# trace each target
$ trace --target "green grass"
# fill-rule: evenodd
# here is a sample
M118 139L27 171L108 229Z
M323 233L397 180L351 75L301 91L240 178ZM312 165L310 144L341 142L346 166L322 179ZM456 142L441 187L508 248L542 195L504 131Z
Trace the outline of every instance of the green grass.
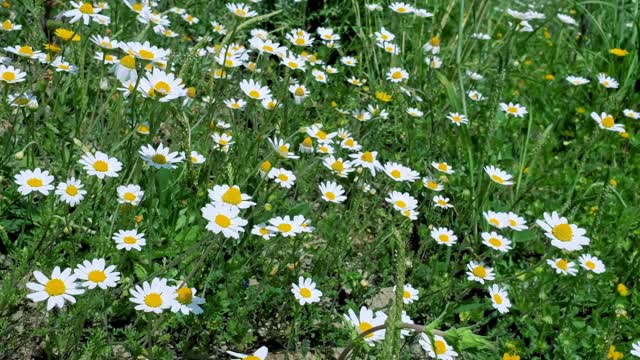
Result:
M331 358L353 343L353 358L388 359L425 358L416 333L402 340L397 336L402 309L417 323L444 336L462 359L495 359L512 352L524 359L606 359L612 345L628 359L633 344L640 339L640 251L640 156L639 121L623 116L623 109L640 110L638 48L638 4L631 1L543 1L536 9L547 17L530 21L533 32L519 32L507 9L528 10L516 1L436 1L411 3L434 14L429 19L395 13L384 2L382 11L369 11L363 1L266 1L250 5L259 15L248 20L233 16L220 1L161 2L157 9L169 17L175 39L157 35L120 1L109 1L111 25L72 23L58 15L73 8L71 4L9 0L0 10L0 22L10 18L23 29L0 33L0 47L27 45L44 52L43 43L56 43L65 60L79 68L74 75L0 49L12 65L26 72L26 82L0 85L0 358L174 358L228 358L227 349L248 354L265 345L274 353ZM145 42L171 51L167 69L196 90L196 95L162 103L137 92L126 98L110 66L93 58L99 47L90 41L91 35L108 35L112 40ZM366 150L377 151L381 163L396 162L442 182L445 190L436 194L418 182L395 182L382 171L358 170L341 179L323 165L323 154L300 152L305 127L320 123L328 133L344 129ZM69 268L96 257L116 266L122 277L115 288L88 290L60 309L46 311L46 302L33 303L27 296L36 270L49 276L54 267ZM257 72L242 66L226 70L230 79L215 79L215 55L198 56L198 51L216 45L243 44L248 49L251 29L266 29L270 38L298 54L305 50L338 70L325 85L314 81L309 62L305 72L284 67L276 56L249 54ZM186 283L205 299L202 315L185 315L167 310L158 315L135 310L129 290L158 276L175 285ZM236 185L257 204L239 213L248 222L238 240L208 231L200 209L210 202L207 190L222 184ZM72 176L82 181L87 194L76 207L67 206L57 194L21 196L13 176L36 167L55 175L54 186ZM554 210L585 231L591 242L579 252L556 249L535 221ZM365 306L388 314L386 339L368 347L342 315ZM250 233L253 226L282 215L303 215L315 229L310 233L264 240ZM141 146L161 144L188 156L172 170L152 168L137 154ZM80 157L99 150L123 163L118 176L101 180L84 172ZM243 78L261 82L283 106L270 112L239 90ZM529 230L492 229L482 215L486 211L512 211L526 219ZM290 291L299 276L311 277L323 294L321 302L301 306ZM391 191L406 192L418 200L417 220L408 220L384 200ZM147 244L139 251L117 250L112 235L120 229L135 229L145 234ZM295 185L288 190L259 175L264 160L295 173ZM496 279L483 284L467 280L466 265L473 260L495 268ZM492 307L487 288L493 283L505 286L513 307L504 315ZM323 201L317 185L333 180L345 188L347 199L342 205ZM214 149L215 121L229 122L234 143L227 153ZM493 230L512 240L513 249L503 254L482 244L481 234ZM118 204L117 187L137 183L145 193L138 206ZM393 56L376 46L374 33L383 27L395 35L400 54ZM380 302L380 293L409 283L421 293L413 304L402 304L400 292ZM625 126L626 136L599 128L589 113L608 113ZM314 45L305 49L292 45L284 36L297 27L314 34ZM431 69L421 47L437 35L442 68ZM545 261L562 257L577 263L577 276L558 275ZM513 175L513 186L494 184L482 169L491 164ZM603 274L588 273L577 262L585 252L598 257L607 267ZM429 233L436 227L448 227L459 237L452 247L437 244ZM285 140L300 159L280 159L267 140L275 136ZM315 31L321 25L342 36L337 49L322 45ZM37 108L9 106L8 95L29 92L38 100ZM351 114L372 104L389 114L361 123ZM519 119L500 111L502 102L524 105L529 114ZM294 79L311 92L299 105L287 88ZM410 79L397 84L386 80L391 67L406 69ZM180 6L201 20L192 26L168 9ZM595 77L603 72L619 81L618 89L604 89ZM65 42L53 33L63 27L80 36L79 42ZM454 126L445 116L454 111L468 116L469 125ZM433 195L447 196L455 207L447 210L433 207ZM228 109L222 101L232 98L249 102L243 111ZM430 165L445 160L456 172L445 176ZM564 80L567 75L583 76L591 82L577 87ZM197 166L187 160L192 149L207 157ZM335 156L348 160L350 152L334 142ZM561 23L556 13L572 15L578 26ZM358 65L350 68L339 61L342 56L355 56ZM486 100L477 102L464 95L470 90L480 91ZM224 24L228 34L214 34L211 20ZM425 113L416 119L405 112L411 106ZM135 128L146 121L151 134L141 135ZM359 88L347 82L352 76L367 82ZM629 51L623 58L609 53L614 47ZM473 39L471 33L491 34L489 41ZM484 75L483 82L470 79L467 70ZM391 95L389 103L377 99L378 91ZM620 283L629 289L625 297L617 290ZM138 73L147 62L137 59Z

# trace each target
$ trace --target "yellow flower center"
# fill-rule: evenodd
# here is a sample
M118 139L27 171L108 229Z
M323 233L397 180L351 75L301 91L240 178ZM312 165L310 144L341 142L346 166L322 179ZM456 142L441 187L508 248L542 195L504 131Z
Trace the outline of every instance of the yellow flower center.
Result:
M340 172L344 170L344 165L342 161L338 160L331 165L331 168L335 171L336 171Z
M256 99L260 97L260 92L256 90L251 90L248 95L253 98Z
M230 187L223 195L222 198L223 202L234 205L239 205L242 201L242 195L239 189L234 187Z
M162 304L162 299L159 293L151 293L147 295L146 295L144 299L145 304L150 307L156 308L161 306Z
M177 300L180 304L187 305L192 303L193 295L192 290L187 287L183 287L177 290Z
M98 270L94 270L88 273L88 280L92 282L99 283L103 282L106 278L106 275L104 271Z
M21 47L20 47L18 51L19 53L24 55L31 56L34 54L33 50L30 46L26 45Z
M325 193L325 197L329 199L330 200L334 200L336 199L336 195L332 192L331 193L330 191Z
M496 182L500 184L503 184L504 182L504 178L503 180L500 176L493 174L495 175L491 175L491 179Z
M126 244L134 244L138 241L137 240L134 236L126 236L123 238L123 242Z
M568 262L566 260L562 259L561 259L557 261L556 262L556 266L562 270L566 271L568 268Z
M9 20L5 20L2 24L2 28L5 30L9 30L13 29L13 25L11 21Z
M269 231L267 228L260 228L259 231L260 234L262 235L266 235L270 232Z
M438 200L437 203L441 206L445 206L449 204L445 201L443 200Z
M145 49L138 51L138 55L142 58L146 60L150 60L154 58L155 56L153 52L152 51L144 50Z
M397 72L392 73L391 78L392 76L392 79L396 80L402 78L402 73L399 71L395 71Z
M448 166L444 163L439 163L437 167L438 167L438 170L443 171L443 172L448 170Z
M488 242L495 247L501 247L502 245L502 241L500 239L493 237L489 239Z
M399 13L403 13L407 12L407 9L404 7L399 7L398 9L397 7L397 12Z
M610 114L602 119L601 124L606 128L610 128L614 126L615 124L613 117Z
M305 42L304 38L300 37L295 39L295 44L298 45L304 45L305 43Z
M268 45L264 45L263 48L263 50L269 52L273 52L274 50L274 48Z
M479 278L483 279L486 277L487 273L486 269L482 266L476 266L472 271L475 276Z
M227 216L222 214L218 214L215 218L215 223L221 227L224 228L228 228L231 224L231 219Z
M350 138L346 140L345 143L346 146L353 147L355 144L354 140L351 138Z
M123 199L129 202L132 202L136 200L136 195L134 193L130 192L126 192L123 196Z
M573 232L570 225L565 223L564 224L560 224L553 227L552 232L555 238L561 241L566 242L570 241L573 237Z
M15 73L7 71L2 74L2 79L5 81L12 81L16 79L16 77Z
M493 299L495 303L499 305L503 303L503 301L502 297L498 294L497 293L493 295Z
M395 203L395 205L402 209L406 207L407 205L404 201L400 200L397 200Z
M449 241L449 236L446 234L440 234L438 237L438 238L441 242L446 243Z
M97 160L93 165L94 170L98 171L99 172L104 172L108 171L109 165L108 167L108 163L102 160Z
M278 178L281 182L287 182L289 178L288 177L286 174L280 174L279 173Z
M289 224L288 223L284 223L277 226L277 227L280 232L286 232L284 233L291 231L293 227Z
M45 286L45 292L50 296L58 296L64 294L66 290L66 286L64 282L60 279L56 278L52 278L54 279L49 280Z
M304 298L310 298L312 294L312 292L307 288L301 288L300 291L300 295Z
M500 225L500 221L499 220L495 218L491 218L490 220L489 218L489 223L494 226L498 226Z
M288 65L289 67L293 69L297 69L298 68L298 64L296 62L290 61L289 60Z
M271 168L271 163L269 161L265 161L261 164L260 169L265 172L266 172L270 170Z
M373 327L371 323L365 322L361 322L358 327L358 330L362 333L372 328ZM368 338L373 336L373 333L371 333L367 335L364 337Z
M159 81L159 82L155 84L154 89L162 94L168 94L171 90L171 86L167 83L163 81Z
M511 106L507 108L507 112L513 114L517 113L518 111L517 107Z
M132 5L132 9L136 12L140 12L143 8L143 5L140 3L136 3Z
M258 357L253 355L251 355L249 356L245 357L241 360L262 360Z
M590 260L588 260L585 262L585 266L593 271L596 267L595 263Z
M410 292L405 290L404 292L403 290L403 298L407 299L411 298L411 294Z
M399 170L395 169L391 171L390 174L393 178L397 178L396 179L401 177L401 172Z
M436 182L432 181L428 181L427 184L427 188L432 189L436 189L438 185Z
M37 178L34 177L27 180L27 184L31 187L33 187L35 188L43 186L43 182L41 179Z
M305 92L303 88L302 87L298 87L295 91L294 93L295 95L300 97L305 95Z
M446 353L447 349L446 345L443 341L439 340L436 340L435 343L435 351L437 355L442 355Z
M517 222L515 220L511 219L508 220L511 227L515 227L517 226Z
M152 162L156 163L157 164L166 164L167 162L165 155L161 154L156 154L151 157Z
M244 10L239 8L235 10L235 14L238 16L243 17L247 16L247 12Z
M68 185L65 191L68 195L72 196L76 196L78 194L78 190L76 186L72 185Z
M94 14L94 9L92 5L92 4L84 2L78 9L81 13L86 14Z
M362 154L361 159L361 160L366 162L371 163L374 161L372 153L368 151L366 151Z
M134 57L130 55L124 55L120 60L120 65L121 65L129 69L135 69L136 65L136 62Z

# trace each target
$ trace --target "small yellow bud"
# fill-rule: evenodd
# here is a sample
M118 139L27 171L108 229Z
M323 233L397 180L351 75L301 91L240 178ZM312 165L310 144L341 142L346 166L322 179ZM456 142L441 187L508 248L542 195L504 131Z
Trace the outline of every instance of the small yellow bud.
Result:
M616 289L620 296L621 296L625 297L629 295L629 293L628 289L625 284L621 283L619 283Z

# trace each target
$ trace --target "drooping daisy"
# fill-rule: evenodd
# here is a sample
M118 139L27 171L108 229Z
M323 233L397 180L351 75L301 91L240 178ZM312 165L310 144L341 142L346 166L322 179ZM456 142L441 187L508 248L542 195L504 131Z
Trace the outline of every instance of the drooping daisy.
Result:
M413 117L421 117L425 114L423 112L416 108L414 108L410 107L406 109L406 113Z
M590 82L588 79L582 77L576 76L572 76L570 75L566 77L566 80L570 83L575 86L578 86L586 84Z
M206 158L201 154L196 151L191 151L190 155L190 159L192 164L197 165L204 163L206 160Z
M509 212L504 215L506 219L507 223L507 226L513 230L517 231L521 231L529 228L526 224L526 220L522 217L512 212Z
M401 14L408 14L413 12L414 10L413 6L409 4L401 2L394 2L389 5L390 9L395 12Z
M578 259L581 266L585 269L593 272L597 274L605 273L605 265L601 260L596 257L589 254L583 254Z
M37 282L28 282L26 285L27 288L34 292L27 295L28 298L35 302L39 302L47 300L47 310L51 310L54 307L62 308L66 301L74 304L76 300L73 295L79 295L84 293L84 289L79 288L76 282L76 276L71 274L72 268L67 268L62 271L57 265L53 270L50 279L39 271L34 271L33 274Z
M97 259L93 259L92 261L84 260L82 264L78 264L76 269L73 271L78 280L84 280L81 285L87 288L92 289L99 287L102 289L106 289L110 287L115 287L120 279L120 273L115 271L115 266L113 265L106 266L105 259L101 258Z
M273 231L269 229L267 225L263 223L255 225L252 229L251 234L256 235L262 237L264 240L268 240L276 235L276 232Z
M262 86L260 82L257 82L252 79L247 80L242 80L240 83L240 87L243 92L249 97L253 99L260 100L271 97L271 92L267 86Z
M525 114L529 113L528 112L525 107L518 104L516 104L509 102L508 104L506 103L501 103L499 104L503 112L514 117L522 118Z
M134 249L138 251L141 251L142 246L146 245L146 241L144 237L145 233L139 233L134 229L132 230L120 230L114 234L112 238L116 244L116 248L119 250L123 249L127 251Z
M422 180L423 186L429 189L430 190L438 192L442 191L445 187L441 184L435 179L431 177L424 177Z
M270 98L266 98L262 100L261 99L261 104L264 109L269 110L274 110L277 108L281 108L283 105L277 100Z
M500 235L494 231L490 233L486 232L481 232L481 236L485 245L501 252L506 252L512 249L510 240Z
M34 51L32 47L28 45L16 45L14 46L5 47L4 50L12 53L19 56L24 57L31 59L38 59L45 55L40 51Z
M172 287L173 294L174 298L174 301L170 311L174 313L180 312L185 315L192 313L196 315L202 314L205 311L199 306L206 302L204 298L196 296L195 295L197 291L195 288L191 288L183 284L179 287Z
M434 206L436 207L443 208L453 208L454 206L448 202L451 199L438 195L437 195L433 197Z
M122 185L117 188L118 202L122 204L129 204L135 206L139 204L142 199L144 195L144 191L142 191L140 186L135 184L128 185Z
M419 298L419 290L414 288L413 288L411 284L405 284L403 287L403 294L402 299L404 304L410 304L418 300ZM393 291L395 294L396 288L396 287L394 287Z
M299 278L298 284L293 283L291 291L294 295L295 299L298 300L300 305L311 304L320 301L320 297L322 296L322 292L316 288L316 283L310 278L305 278L301 276Z
M410 168L394 162L389 162L385 163L382 169L389 177L395 181L404 182L404 181L413 182L421 177L418 172Z
M229 135L231 134L226 132L224 133L219 133L217 132L211 135L212 138L214 143L214 149L219 150L220 150L226 153L230 150L230 146L234 144L234 141L232 141L232 135Z
M624 116L628 117L629 118L637 120L640 119L640 113L630 109L624 109L623 112Z
M400 211L408 209L414 209L418 207L418 203L416 199L407 193L403 193L396 191L391 191L388 197L384 200L393 205L393 209Z
M561 274L575 276L578 270L575 263L566 260L562 258L555 259L546 259L547 264L551 266L555 270L557 274Z
M427 354L430 358L434 358L442 360L454 360L458 355L458 353L454 351L453 347L450 346L442 336L437 335L433 335L433 343L430 336L425 333L421 333L419 343L423 349Z
M73 177L64 182L62 182L57 185L55 192L55 194L60 196L62 201L66 203L70 206L76 206L84 197L87 191L82 189L84 185Z
M509 185L513 185L512 176L504 171L492 165L484 166L484 170L493 182L503 185L507 186Z
M0 65L0 80L8 84L21 82L25 80L27 74L19 69L15 68L12 66L8 66Z
M486 281L490 281L495 279L495 275L493 271L493 268L487 267L484 264L472 261L466 265L468 270L466 273L468 275L468 279L472 281L476 281L482 284Z
M50 190L54 190L54 186L50 183L54 182L54 177L50 175L47 170L42 171L39 167L33 170L23 170L14 176L15 182L18 186L18 192L22 195L27 195L33 192L38 192L44 195L48 195Z
M88 175L92 175L96 176L100 179L104 179L106 177L117 177L119 172L122 168L122 163L115 158L110 158L107 154L97 151L95 154L85 153L78 162L84 166L84 169Z
M184 160L179 152L170 152L169 147L165 147L161 142L155 150L151 144L143 146L139 149L139 155L146 163L157 169L165 168L163 169L173 169L177 168L175 164L182 162Z
M442 66L442 61L440 57L433 55L435 56L426 56L425 59L425 63L426 63L433 69L440 69Z
M475 101L481 101L485 99L483 95L477 91L475 90L471 90L467 92L468 97L472 100Z
M384 324L387 318L387 315L381 311L377 311L374 316L373 311L364 306L360 308L359 316L351 309L348 310L348 314L344 314L344 318L355 327L357 331L361 334L373 328ZM364 340L371 346L374 346L375 342L382 341L385 336L385 329L383 329L370 333L364 336Z
M344 196L345 192L344 188L340 185L335 182L324 182L319 185L320 191L322 195L322 199L326 201L336 203L340 203L344 202L348 197Z
M278 156L284 159L299 159L299 156L292 152L290 152L290 144L284 142L284 140L275 137L272 139L268 139L268 140L272 147L276 152Z
M455 172L452 167L445 162L432 162L431 164L433 168L434 168L437 170L446 174L452 174Z
M507 218L505 213L489 211L485 212L482 213L485 219L490 225L499 229L505 228L505 227L509 226L509 222Z
M331 155L323 159L323 165L330 170L335 174L340 177L346 177L351 172L355 170L350 161L346 161L341 158L336 159L333 155Z
M225 184L226 185L214 185L213 189L208 189L208 196L212 201L213 205L222 205L227 204L236 207L240 209L245 209L255 205L255 202L250 201L252 196L242 193L237 185L230 186Z
M372 176L376 176L376 171L382 168L381 163L377 159L377 151L365 151L354 154L351 154L348 156L354 160L350 160L354 166L361 168L365 168L369 170Z
M598 123L598 126L602 129L617 132L625 132L624 124L616 124L614 119L612 115L603 112L599 115L595 112L591 112L591 118Z
M273 168L268 172L267 176L281 186L288 189L292 187L295 183L296 177L294 173L288 170L281 168Z
M511 307L511 303L508 297L508 295L505 289L496 284L495 284L488 288L493 307L498 310L499 313L504 314L509 312L509 308Z
M262 346L251 355L244 354L231 351L227 351L227 354L234 356L234 359L247 360L265 360L268 354L268 349L266 346Z
M143 286L137 285L133 289L129 289L129 291L132 296L129 300L136 304L135 309L140 311L151 312L158 314L162 313L164 310L169 309L173 306L175 302L173 288L167 285L167 280L162 278L154 278L151 283L146 281L141 285Z
M557 16L560 21L566 24L571 25L577 25L577 24L576 20L572 17L568 15L560 13L558 13Z
M466 116L462 114L456 113L450 113L447 117L453 124L459 126L462 124L468 124L469 122Z
M560 217L555 211L550 214L545 212L543 215L545 220L536 220L536 223L545 231L545 235L553 241L550 244L560 249L571 251L582 250L583 246L589 245L590 239L585 236L586 230L580 228L574 224L570 224L565 217Z
M295 104L301 104L305 98L309 96L310 92L305 85L297 84L293 84L288 87L289 92L293 95L294 99Z
M206 228L216 234L222 233L227 238L239 239L240 232L244 232L244 227L249 221L239 217L240 208L224 203L219 203L217 204L206 204L201 210L202 215L208 222Z
M432 229L430 236L438 243L443 245L450 246L454 245L457 241L457 236L453 232L453 231L445 227L437 228Z
M270 225L268 229L285 237L292 237L297 235L298 233L303 232L302 225L304 221L304 218L298 217L291 218L289 215L282 217L277 217L273 218L268 221Z
M407 324L415 324L415 323L409 316L404 309L403 311L402 309L401 318L401 322ZM401 333L401 338L405 339L404 338L411 335L414 331L413 329L403 329L399 332Z
M388 80L394 83L398 83L409 79L409 75L408 72L401 68L396 67L392 67L387 73L386 76L387 80Z
M240 110L244 109L247 104L245 100L241 99L236 99L232 98L230 99L224 100L224 104L229 108L233 110Z
M144 78L141 79L137 89L143 94L143 96L156 99L161 102L167 102L177 98L187 96L187 91L182 80L171 73L167 73L155 67L151 73L147 72Z
M241 3L227 3L226 5L227 9L231 12L236 16L242 18L249 18L253 17L257 15L257 12L253 11L249 6Z
M599 84L606 88L609 88L616 89L620 86L616 79L613 78L603 73L598 73L597 77Z

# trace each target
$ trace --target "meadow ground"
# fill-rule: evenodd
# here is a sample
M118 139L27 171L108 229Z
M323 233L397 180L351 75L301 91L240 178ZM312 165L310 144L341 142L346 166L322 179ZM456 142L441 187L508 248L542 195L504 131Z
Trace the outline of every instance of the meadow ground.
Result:
M640 357L640 137L639 4L637 0L533 1L482 0L386 1L190 1L110 0L103 2L4 0L0 12L0 358L119 359L329 359L616 359Z

